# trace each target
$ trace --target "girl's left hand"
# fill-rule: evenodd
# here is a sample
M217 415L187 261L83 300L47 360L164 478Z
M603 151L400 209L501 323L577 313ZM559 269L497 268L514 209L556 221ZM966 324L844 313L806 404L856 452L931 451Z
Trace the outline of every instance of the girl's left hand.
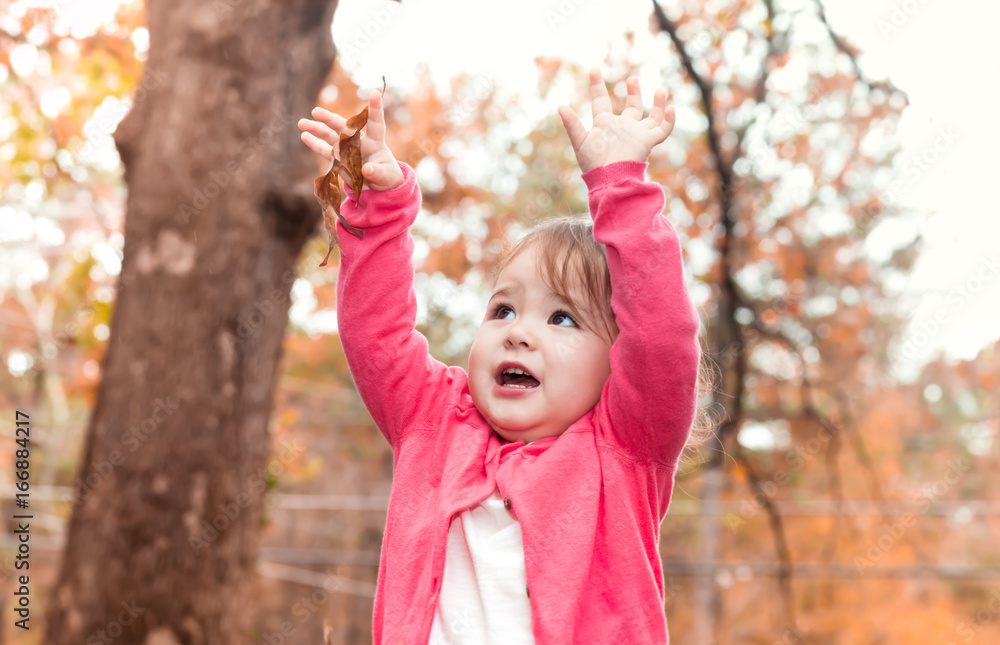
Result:
M613 113L610 99L601 72L595 68L590 71L593 125L588 133L573 109L561 105L558 110L568 134L582 172L622 160L646 161L653 147L664 141L672 131L675 123L675 111L673 105L666 109L666 92L661 88L654 92L653 105L648 117L643 118L643 108L637 77L631 76L626 80L627 93L626 106L618 116Z

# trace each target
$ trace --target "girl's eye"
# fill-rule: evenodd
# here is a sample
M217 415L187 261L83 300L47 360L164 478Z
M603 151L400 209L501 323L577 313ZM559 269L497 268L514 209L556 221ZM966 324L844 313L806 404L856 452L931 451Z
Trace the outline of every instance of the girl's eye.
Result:
M491 316L492 318L496 318L501 311L502 310L509 310L509 307L501 303L496 305L493 309Z
M508 306L502 303L498 303L493 309L491 315L492 318L497 318L501 313L505 311L513 313L513 310ZM567 313L562 311L558 311L553 314L553 320L565 319L570 321L573 326L577 326L575 320Z
M573 326L577 326L574 320L569 314L561 311L557 311L553 317L554 319L563 318L573 323Z

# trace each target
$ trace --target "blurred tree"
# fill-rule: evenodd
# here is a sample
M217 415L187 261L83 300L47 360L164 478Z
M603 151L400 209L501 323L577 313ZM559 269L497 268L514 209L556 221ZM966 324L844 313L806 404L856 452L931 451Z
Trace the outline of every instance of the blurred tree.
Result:
M711 246L714 260L700 278L712 291L706 342L709 353L721 361L722 383L715 399L725 413L706 463L698 470L704 511L700 518L701 561L719 562L726 546L717 508L727 484L727 454L735 458L734 472L768 520L777 561L784 624L798 629L797 606L791 587L793 557L785 524L774 503L789 480L769 481L738 437L746 427L785 424L794 443L807 442L822 451L830 500L840 502L844 497L837 456L854 412L849 404L865 397L876 369L889 367L884 347L901 322L890 315L877 318L871 308L888 311L891 298L861 247L876 218L892 213L891 202L880 204L877 184L857 180L892 162L893 143L870 155L856 153L875 128L892 128L908 100L890 81L870 82L855 59L858 52L830 27L821 1L788 7L772 2L733 1L715 9L666 8L654 0L651 27L668 38L686 82L694 86L697 107L704 119L704 134L686 148L687 169L663 177L684 202L677 209L692 212L692 237ZM717 571L709 566L696 576L694 642L741 640L749 635L724 619ZM877 475L866 458L864 439L857 434L851 444L868 476L873 499L882 498ZM831 563L840 534L841 518L835 515L819 559ZM909 268L914 252L896 254L902 269ZM730 528L741 532L748 518L731 516ZM808 24L814 35L796 38L795 30ZM789 83L789 76L800 72L805 83ZM902 245L912 251L919 239Z
M244 582L252 576L257 555L255 534L261 519L270 445L268 427L296 261L320 216L312 194L313 158L300 142L294 120L312 108L334 58L330 27L337 0L166 3L152 0L146 6L149 41L148 59L131 108L113 134L129 185L122 274L131 280L116 300L97 398L87 432L84 455L60 573L47 616L47 643L78 643L117 621L123 606L133 608L138 617L120 630L129 643L242 643L249 616L243 609Z

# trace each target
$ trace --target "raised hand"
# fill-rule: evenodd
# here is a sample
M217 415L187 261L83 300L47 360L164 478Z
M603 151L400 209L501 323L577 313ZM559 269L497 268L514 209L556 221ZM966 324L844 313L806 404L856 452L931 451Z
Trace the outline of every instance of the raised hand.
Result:
M403 174L395 158L385 143L385 123L380 92L373 89L369 95L368 118L367 125L360 135L360 148L362 159L362 175L371 189L380 191L392 189L402 184L404 180ZM339 145L340 133L346 129L347 118L316 106L311 113L317 121L303 118L299 120L298 127L303 130L301 138L306 145L327 159L333 159L333 145ZM347 183L351 180L343 170L341 175Z
M575 111L567 106L560 106L557 110L567 131L581 170L585 172L593 168L624 160L646 161L653 147L664 141L672 131L675 123L675 111L673 106L666 107L666 92L661 88L655 90L652 109L647 117L643 119L643 108L637 77L631 76L626 80L627 93L626 106L618 116L613 113L610 98L601 72L595 68L590 71L593 127L587 132Z

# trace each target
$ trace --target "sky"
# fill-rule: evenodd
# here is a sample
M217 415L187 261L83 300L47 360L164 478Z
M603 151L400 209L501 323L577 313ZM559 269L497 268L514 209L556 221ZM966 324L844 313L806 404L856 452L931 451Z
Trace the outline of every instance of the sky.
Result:
M989 153L1000 148L998 129L990 126L1000 93L996 82L1000 66L1000 50L992 27L1000 22L1000 4L922 0L839 0L823 3L833 29L862 51L858 59L869 80L887 79L907 93L910 103L901 117L897 134L902 148L894 169L903 183L895 200L908 213L901 221L876 228L871 236L872 255L882 260L890 247L921 233L923 244L919 259L900 289L909 324L895 353L899 360L896 376L910 381L920 366L942 351L950 360L969 359L1000 337L1000 265L1000 222L997 210L987 197L993 182L988 173L998 166ZM502 5L451 0L425 0L397 3L390 0L341 0L332 31L344 66L364 89L380 86L383 74L402 83L418 62L426 62L443 88L448 76L461 72L492 79L498 86L527 95L534 93L538 75L533 59L540 55L557 56L583 65L603 67L610 42L630 29L636 32L637 54L656 55L648 28L651 4L648 0L510 0ZM653 64L642 67L639 81L648 107L657 79ZM779 2L779 6L813 12L813 1ZM676 128L686 126L680 112Z
M998 129L988 126L1000 95L996 81L1000 66L1000 48L990 26L1000 23L1000 3L946 2L930 0L837 0L824 2L832 27L862 51L859 62L871 80L889 79L910 97L896 133L902 147L894 170L903 183L896 201L903 206L907 216L874 229L865 247L871 256L883 260L890 249L920 233L924 241L920 257L911 273L892 287L904 295L904 311L910 321L895 352L900 361L894 375L910 381L920 366L940 351L952 360L969 359L1000 336L1000 270L990 268L1000 261L1000 218L987 197L994 182L989 172L998 165L987 154L1000 148ZM645 0L510 0L501 5L444 0L340 0L332 29L342 65L365 90L380 86L384 74L399 88L413 85L418 64L426 63L445 94L450 76L463 72L504 93L519 93L529 110L552 109L533 99L537 81L536 55L555 56L587 66L604 67L609 45L629 29L636 33L635 55L650 60L638 73L647 108L658 81L658 65L666 54L648 30L651 3ZM34 0L26 4L54 6L76 36L85 36L112 16L118 0ZM813 0L778 0L778 6L813 13ZM699 116L678 111L677 128L698 128ZM553 101L568 101L571 88L555 88ZM589 128L589 114L579 115Z

